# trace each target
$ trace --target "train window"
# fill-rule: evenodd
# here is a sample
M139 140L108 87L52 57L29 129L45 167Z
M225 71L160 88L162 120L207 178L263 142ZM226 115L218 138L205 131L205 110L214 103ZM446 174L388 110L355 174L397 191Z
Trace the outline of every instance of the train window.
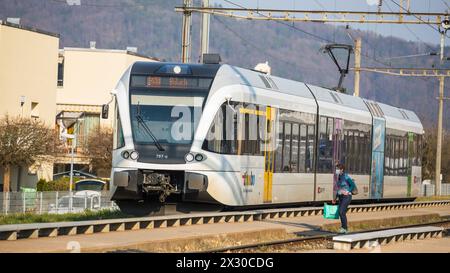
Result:
M302 173L306 172L307 167L308 163L306 159L307 147L308 147L307 142L307 128L309 128L305 125L303 124L301 125L300 125L299 148L299 152L298 150L299 156L299 162L298 171Z
M391 138L390 141L391 148L390 159L390 175L395 175L394 169L395 165L395 142L394 138Z
M422 155L423 135L417 135L417 165L420 166L421 166L422 162Z
M242 120L241 127L242 132L241 136L242 138L241 145L242 143L241 151L242 154L251 155L260 155L261 153L260 144L262 135L260 133L261 129L259 127L265 124L265 118L263 118L263 113L260 109L260 107L252 104L244 104L244 107L240 109L241 114L240 116Z
M279 123L279 127L277 141L277 145L275 154L275 160L274 164L275 168L275 172L282 172L283 160L283 154L284 148L283 150L284 138L284 122L280 121Z
M316 135L315 128L315 115L313 114L291 111L281 109L277 142L277 147L275 155L275 172L293 172L297 173L312 172L314 171L315 139ZM325 135L326 133L326 119L325 117Z
M237 123L238 115L233 110L232 108L225 103L219 109L214 118L204 143L203 144L203 149L213 152L224 154L237 154ZM234 108L239 106L235 103L231 106Z
M390 138L389 136L386 136L385 143L385 152L384 169L384 174L386 175L390 175L390 155L391 151Z
M343 155L344 162L346 165L349 173L362 174L370 174L371 151L372 149L370 137L371 135L371 125L345 120L344 123L344 132Z
M291 163L291 123L286 123L284 124L284 128L283 157L282 172L291 172L292 167Z
M333 168L332 164L333 158L333 143L332 139L334 118L320 117L319 131L318 158L318 172L325 173L331 173Z
M417 148L418 135L416 134L412 134L412 143L410 143L412 151L411 152L412 155L410 156L412 157L411 164L412 166L416 166L418 162L417 161L417 157L418 153Z
M305 156L305 170L308 174L309 173L314 171L315 155L316 155L315 150L316 129L317 128L313 125L309 125L308 124L307 129L306 151Z
M291 168L292 166L291 172L299 172L299 155L300 157L299 148L299 124L295 123L293 124L292 125L291 144Z
M394 175L399 175L399 170L400 148L400 142L398 138L394 138L394 143L395 147L394 148L394 159L395 157L394 164Z

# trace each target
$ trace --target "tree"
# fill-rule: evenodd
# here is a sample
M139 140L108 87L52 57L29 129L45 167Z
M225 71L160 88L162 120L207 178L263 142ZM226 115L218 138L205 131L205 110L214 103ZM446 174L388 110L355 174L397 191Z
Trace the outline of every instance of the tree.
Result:
M41 120L17 117L10 117L7 115L0 120L0 165L4 168L3 191L6 192L10 190L11 167L16 166L29 166L40 160L49 160L56 150L56 136L55 131L46 126Z
M86 155L90 158L92 167L97 173L97 175L104 177L109 176L110 174L112 163L113 137L113 133L112 128L102 127L95 133L90 134L86 143L85 148L84 146Z
M423 140L423 144L422 173L423 179L430 179L435 180L436 152L437 130L435 127L426 129ZM450 134L444 130L443 134L443 138L441 160L441 172L443 176L443 182L450 180Z

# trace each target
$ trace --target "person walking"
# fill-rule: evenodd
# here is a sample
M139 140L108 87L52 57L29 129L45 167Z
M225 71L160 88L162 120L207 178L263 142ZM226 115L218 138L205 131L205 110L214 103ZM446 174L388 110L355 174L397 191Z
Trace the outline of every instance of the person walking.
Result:
M335 204L337 199L339 200L338 209L341 222L341 227L338 233L344 233L344 234L348 232L347 217L346 215L349 204L350 205L352 198L352 192L357 188L352 178L346 173L344 164L337 164L336 169L336 175L338 176L337 183L337 191L336 195L333 200L333 204Z

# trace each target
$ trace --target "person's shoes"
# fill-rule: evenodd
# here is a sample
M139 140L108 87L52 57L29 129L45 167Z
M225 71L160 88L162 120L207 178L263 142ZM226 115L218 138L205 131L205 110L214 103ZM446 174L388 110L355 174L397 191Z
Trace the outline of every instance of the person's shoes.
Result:
M341 229L337 232L340 234L346 234L349 232L345 229L343 228L339 228Z

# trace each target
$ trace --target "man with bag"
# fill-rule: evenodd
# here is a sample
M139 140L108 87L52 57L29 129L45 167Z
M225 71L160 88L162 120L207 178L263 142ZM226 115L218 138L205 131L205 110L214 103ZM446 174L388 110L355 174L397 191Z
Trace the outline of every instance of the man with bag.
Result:
M350 204L352 199L352 195L358 194L357 188L353 180L345 171L345 165L341 164L337 164L336 169L336 174L338 177L337 182L336 188L337 186L337 193L335 197L332 202L334 205L336 202L336 197L339 201L338 208L339 212L339 216L341 221L341 228L338 233L348 233L347 218L346 214L348 207Z

